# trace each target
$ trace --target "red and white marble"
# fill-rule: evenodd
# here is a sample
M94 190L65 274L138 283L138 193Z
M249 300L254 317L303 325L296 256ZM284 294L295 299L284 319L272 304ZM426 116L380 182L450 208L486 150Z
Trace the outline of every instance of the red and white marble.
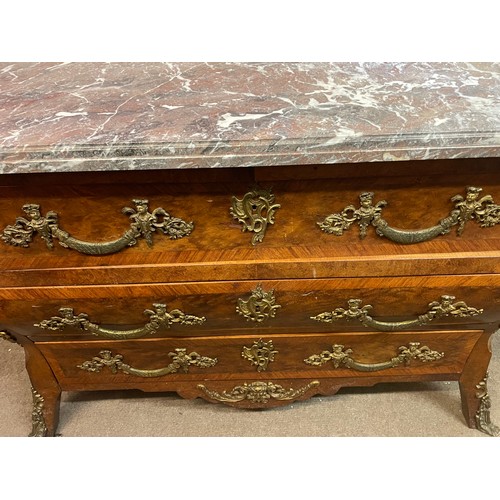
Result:
M0 173L258 166L448 158L500 157L500 63L0 63Z

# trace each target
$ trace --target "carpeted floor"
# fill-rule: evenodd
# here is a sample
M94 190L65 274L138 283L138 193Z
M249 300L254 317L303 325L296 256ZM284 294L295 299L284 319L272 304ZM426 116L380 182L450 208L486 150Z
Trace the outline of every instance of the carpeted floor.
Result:
M160 394L148 394L137 391L118 391L71 393L63 393L58 431L63 436L118 436L166 436L170 437L235 436L263 437L298 436L426 436L487 437L481 433L466 426L462 417L458 382L433 382L429 383L382 384L374 387L343 389L333 397L317 397L282 408L259 411L244 411L221 405L210 404L203 400L184 400L172 393ZM0 342L0 437L25 436L31 431L31 412L32 406L29 380L24 367L24 354L22 348L9 342ZM489 392L492 401L491 420L500 426L500 332L493 337L493 357L490 365Z

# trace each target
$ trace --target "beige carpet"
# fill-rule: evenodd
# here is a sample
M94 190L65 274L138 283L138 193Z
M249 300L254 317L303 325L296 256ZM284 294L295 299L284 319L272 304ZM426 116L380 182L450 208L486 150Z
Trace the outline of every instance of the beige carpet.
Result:
M118 436L166 436L170 437L233 436L265 437L298 436L428 436L441 437L448 436L481 437L485 435L466 426L462 416L458 384L454 382L434 382L428 383L382 384L369 388L343 389L333 397L317 397L282 408L263 411L244 411L221 405L210 404L203 400L183 400L175 394L148 394L137 391L118 391L71 393L63 393L58 431L63 436ZM0 344L0 437L25 436L31 431L31 396L29 380L24 367L24 352L18 345L3 341ZM493 339L493 356L490 366L489 391L492 402L491 419L500 426L500 332Z

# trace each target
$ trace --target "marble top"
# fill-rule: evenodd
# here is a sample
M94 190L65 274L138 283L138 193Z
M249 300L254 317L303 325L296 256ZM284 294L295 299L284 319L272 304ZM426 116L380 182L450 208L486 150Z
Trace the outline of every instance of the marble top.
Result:
M500 63L0 63L0 173L218 167L234 167L448 158L500 157Z

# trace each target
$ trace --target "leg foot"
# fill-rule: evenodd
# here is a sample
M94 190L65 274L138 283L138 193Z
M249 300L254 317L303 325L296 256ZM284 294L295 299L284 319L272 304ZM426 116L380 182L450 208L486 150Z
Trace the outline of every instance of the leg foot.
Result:
M488 373L485 377L476 387L477 391L476 396L479 400L479 408L476 413L475 418L476 422L476 426L478 430L492 436L500 436L500 428L493 424L490 419L490 412L491 402L487 390L487 383Z
M32 388L33 403L32 420L32 431L29 435L29 437L43 437L47 435L47 428L44 417L43 413L44 405L44 399L36 390Z
M57 380L46 359L31 340L24 336L16 334L15 336L9 333L9 338L18 343L24 348L26 361L26 366L32 385L33 406L32 415L32 431L29 435L34 437L37 436L54 436L56 431L58 421L61 390Z

